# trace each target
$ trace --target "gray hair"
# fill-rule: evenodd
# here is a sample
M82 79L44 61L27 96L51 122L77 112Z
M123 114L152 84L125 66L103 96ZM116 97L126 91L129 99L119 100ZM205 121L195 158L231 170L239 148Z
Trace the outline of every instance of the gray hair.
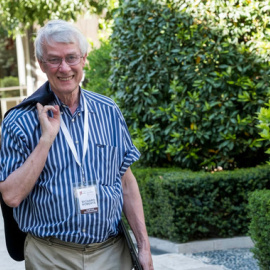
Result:
M89 45L85 37L76 27L69 23L65 21L61 20L51 20L43 27L38 31L37 36L35 42L35 55L38 60L42 61L44 49L44 45L49 44L53 42L70 44L68 43L77 43L79 46L82 55L86 55Z

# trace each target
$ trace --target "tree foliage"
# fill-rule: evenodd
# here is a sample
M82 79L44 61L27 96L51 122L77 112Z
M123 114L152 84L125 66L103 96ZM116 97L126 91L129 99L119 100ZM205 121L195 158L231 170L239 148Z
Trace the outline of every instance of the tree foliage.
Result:
M100 14L105 7L110 7L114 1L106 0L97 1L93 0L30 0L18 1L0 0L0 7L1 25L11 33L16 33L32 26L36 23L37 24L42 25L48 20L53 19L57 19L72 20L76 21L78 15L89 11L95 13Z
M119 105L123 110L136 142L144 157L144 163L155 164L174 164L198 170L203 166L254 166L266 160L264 153L266 143L259 142L256 114L269 96L270 90L269 83L270 75L268 46L270 14L268 4L263 1L177 1L131 0L123 3L115 19L114 31L112 37L112 88L116 93Z
M14 39L10 37L8 37L7 31L6 31L0 27L0 79L9 76L15 76L15 78L18 74L17 65L16 58L17 60L16 53L16 48Z

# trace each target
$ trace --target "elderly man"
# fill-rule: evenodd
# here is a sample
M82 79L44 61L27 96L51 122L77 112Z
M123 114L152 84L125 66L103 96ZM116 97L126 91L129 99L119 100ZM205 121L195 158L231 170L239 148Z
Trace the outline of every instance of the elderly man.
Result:
M27 233L24 249L24 253L26 269L117 269L132 269L131 257L118 227L123 210L138 242L139 259L143 269L153 269L149 242L146 229L141 199L137 183L129 166L138 159L140 154L132 142L122 114L113 101L109 98L80 88L88 47L85 37L72 25L62 20L49 21L38 33L35 43L35 53L41 69L47 76L48 80L38 91L44 98L49 97L46 104L32 102L28 102L10 111L2 123L2 142L0 172L0 189L4 202L13 209L14 217L21 231Z

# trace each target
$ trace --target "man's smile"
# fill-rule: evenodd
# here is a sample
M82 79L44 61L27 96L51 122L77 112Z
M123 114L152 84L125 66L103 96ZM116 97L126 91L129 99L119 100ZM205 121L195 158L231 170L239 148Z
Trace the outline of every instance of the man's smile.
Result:
M74 75L67 77L58 77L59 80L63 81L67 81L73 79Z

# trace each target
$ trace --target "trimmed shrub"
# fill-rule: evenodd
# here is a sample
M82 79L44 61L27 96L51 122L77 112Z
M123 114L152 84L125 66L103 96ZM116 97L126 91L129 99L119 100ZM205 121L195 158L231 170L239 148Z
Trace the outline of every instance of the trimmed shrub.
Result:
M136 144L142 153L144 163L159 166L166 164L199 170L202 166L249 167L265 162L267 158L264 152L268 143L259 141L256 114L269 96L270 68L267 55L259 56L266 51L268 42L269 12L268 4L261 1L202 1L198 2L188 1L178 1L133 0L125 1L119 9L116 17L111 39L112 49L112 90L116 93L117 102L122 109Z
M251 221L249 228L249 233L255 245L252 251L254 254L254 256L258 261L261 270L270 270L270 190L259 190L261 191L256 191L252 193L249 197L249 209L250 213L249 214Z
M231 171L225 171L212 173L208 172L197 172L185 171L177 169L156 169L150 168L140 169L135 167L132 169L139 185L143 201L146 223L149 235L174 241L185 242L195 240L206 239L220 237L230 237L243 235L247 235L250 221L247 208L248 200L248 194L252 191L261 189L270 188L270 165L265 165L254 168L244 169L238 169Z

